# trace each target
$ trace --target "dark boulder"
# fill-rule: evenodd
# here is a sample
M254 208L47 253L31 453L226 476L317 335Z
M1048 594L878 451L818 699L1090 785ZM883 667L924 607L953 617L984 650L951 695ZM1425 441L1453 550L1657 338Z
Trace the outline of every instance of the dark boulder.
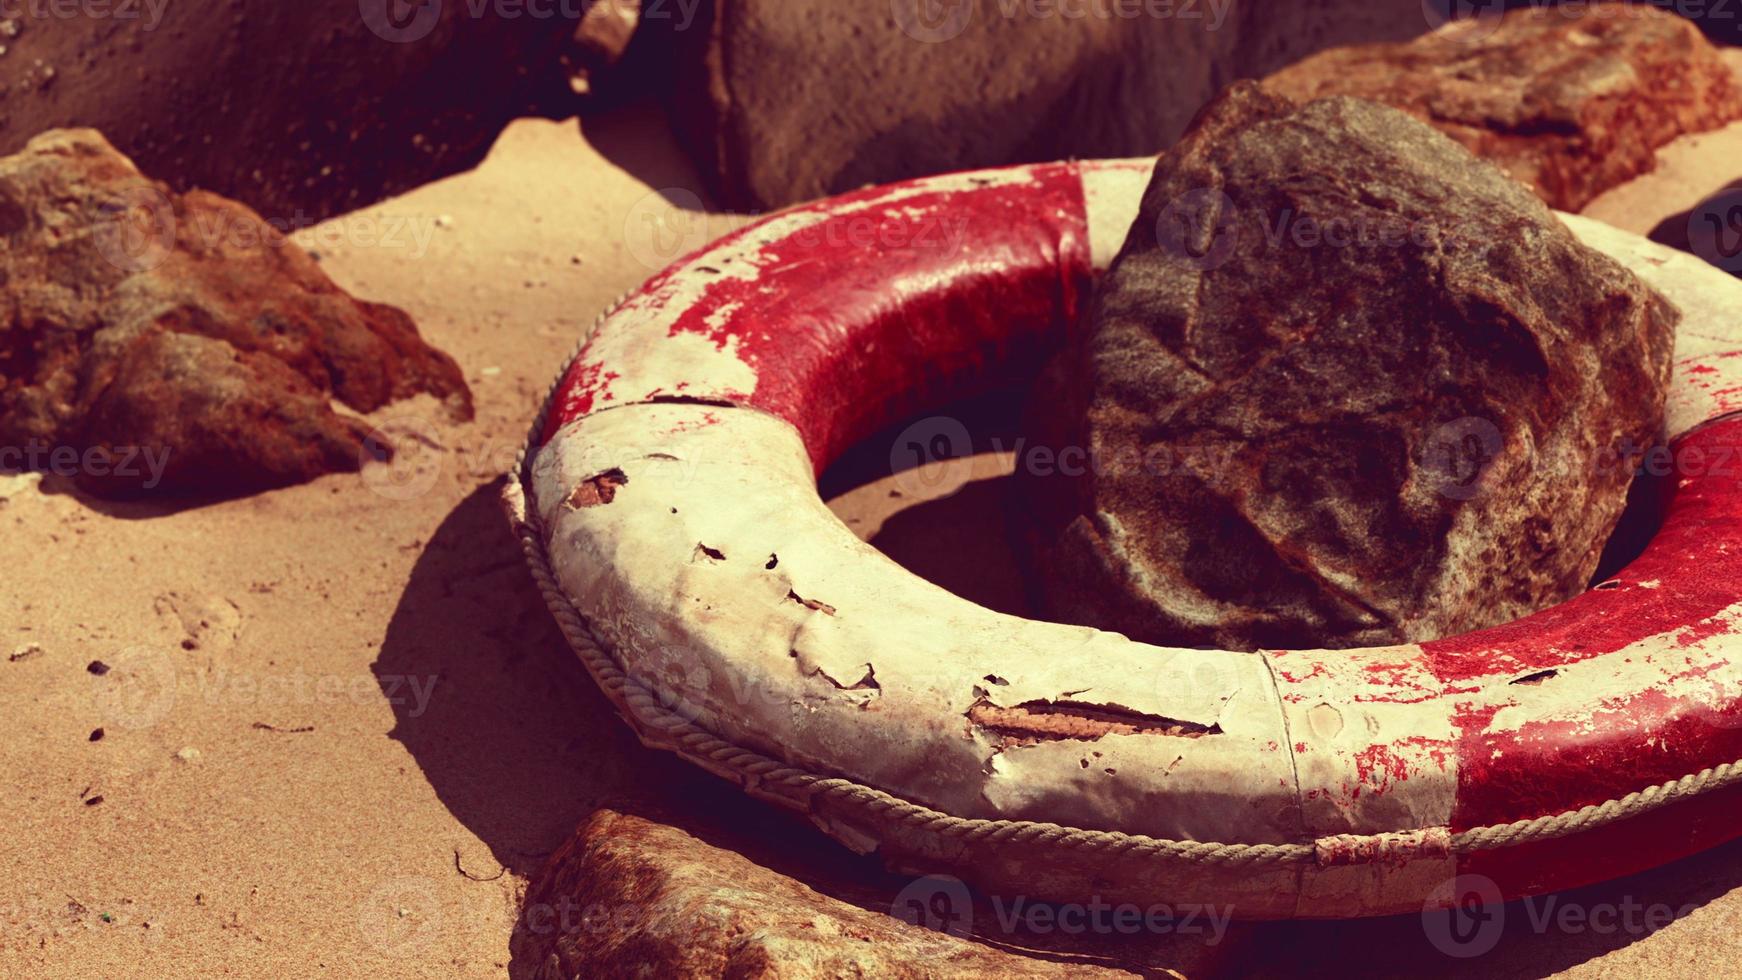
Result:
M1136 222L1083 330L1050 368L1030 411L1039 442L1058 452L1059 467L1018 466L1031 510L1027 549L1051 615L1156 642L1238 648L1369 645L1421 640L1507 621L1582 591L1623 508L1636 456L1659 437L1677 310L1615 262L1582 245L1527 189L1404 112L1348 97L1297 105L1245 82L1212 103L1180 143L1160 160Z

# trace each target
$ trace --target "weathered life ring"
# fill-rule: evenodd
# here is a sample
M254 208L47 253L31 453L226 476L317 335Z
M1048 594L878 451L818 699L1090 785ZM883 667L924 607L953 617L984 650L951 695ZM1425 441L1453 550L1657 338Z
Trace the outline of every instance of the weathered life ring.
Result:
M843 843L910 871L951 872L998 892L1061 901L1213 902L1247 918L1351 916L1419 910L1459 875L1483 875L1504 898L1585 884L1661 863L1742 834L1742 619L1742 299L1742 286L1698 260L1584 218L1564 217L1578 236L1651 281L1683 309L1668 422L1679 469L1661 526L1643 553L1610 582L1519 622L1421 645L1342 651L1211 652L1146 646L1113 634L996 614L919 579L855 537L818 498L814 475L857 439L963 391L990 370L1054 344L1136 215L1149 160L1032 165L924 179L856 192L776 214L670 266L606 314L556 386L506 498L534 574L568 639L641 738L802 813ZM971 717L980 710L1027 706L1120 723L1077 736L1009 741Z

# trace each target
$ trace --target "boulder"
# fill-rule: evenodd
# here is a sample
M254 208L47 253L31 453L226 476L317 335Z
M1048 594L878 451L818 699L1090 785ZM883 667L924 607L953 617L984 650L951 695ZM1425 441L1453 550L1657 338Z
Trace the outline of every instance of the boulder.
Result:
M1211 970L1226 934L1209 927L1214 914L1196 910L1186 926L1178 910L1166 909L1171 934L1162 932L1162 912L1152 910L1149 920L1112 909L1075 919L1035 915L1019 897L1004 902L1022 921L1045 922L1051 929L1044 937L1002 931L1000 916L953 878L921 878L910 881L871 910L825 894L667 824L606 809L596 812L556 854L526 894L512 943L516 964L538 980L568 980L600 976L782 978L886 977L943 980L988 977L1044 978L1179 975ZM1098 952L1046 952L1066 932L1079 948L1086 942Z
M1309 4L1279 0L890 0L853 5L827 0L701 0L698 24L679 30L675 15L642 17L643 30L668 31L676 48L677 83L670 89L675 124L717 197L732 208L765 209L889 180L967 168L1073 157L1152 155L1175 140L1201 105L1232 79L1261 76L1308 53L1335 45L1412 37L1430 27L1419 0L1339 0Z
M1299 101L1331 95L1358 96L1391 105L1426 121L1529 186L1553 208L1575 212L1608 189L1654 169L1657 148L1682 135L1715 129L1742 117L1742 87L1720 52L1688 21L1648 5L1580 4L1515 10L1498 19L1458 20L1406 43L1371 44L1325 50L1266 78L1267 89Z
M426 345L404 311L351 298L326 276L312 257L247 208L201 190L179 195L146 177L93 130L46 132L0 163L0 448L13 468L71 469L81 487L102 495L157 493L235 494L290 484L328 472L357 470L364 460L387 450L369 441L370 426L332 410L332 399L362 413L422 392L442 398L456 417L470 418L471 396L454 360Z
M1638 456L1659 439L1677 310L1628 271L1582 244L1523 186L1404 112L1342 96L1298 106L1246 82L1208 106L1193 130L1160 160L1127 243L1100 288L1085 328L1051 366L1030 411L1037 441L1054 449L1057 466L1017 465L1030 510L1026 547L1049 615L1159 643L1240 648L1378 645L1426 640L1511 620L1583 591L1622 510Z

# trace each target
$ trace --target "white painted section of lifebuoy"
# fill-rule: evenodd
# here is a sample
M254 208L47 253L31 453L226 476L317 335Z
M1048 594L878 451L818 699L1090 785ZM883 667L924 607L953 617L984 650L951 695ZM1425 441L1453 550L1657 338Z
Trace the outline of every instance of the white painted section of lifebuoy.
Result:
M1095 630L1025 620L985 610L917 578L854 536L818 499L803 445L791 426L760 411L655 403L597 413L566 426L538 457L533 485L558 578L628 673L670 696L678 711L730 739L774 746L796 765L819 766L967 816L1053 820L1174 838L1288 840L1299 835L1295 787L1272 683L1262 659L1253 655L1156 648ZM1133 734L1027 741L978 727L967 716L974 706L1040 705L1089 718L1106 713L1192 734ZM606 459L624 478L610 502L578 507L560 503Z
M1098 273L1109 269L1123 247L1140 209L1143 193L1151 179L1155 161L1148 157L1126 160L1104 161L1081 164L1081 171L1089 236L1092 269Z

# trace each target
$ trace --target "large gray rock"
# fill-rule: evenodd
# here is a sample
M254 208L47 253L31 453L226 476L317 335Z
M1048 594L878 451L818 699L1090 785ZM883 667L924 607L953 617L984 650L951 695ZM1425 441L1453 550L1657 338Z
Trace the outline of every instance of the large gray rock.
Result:
M678 60L674 120L716 192L729 207L767 208L902 177L1033 160L1154 154L1174 141L1206 99L1236 78L1260 76L1311 52L1336 45L1411 37L1431 27L1420 0L1343 0L1306 4L1288 0L884 0L846 5L835 0L703 0L703 23L672 34L688 52ZM644 17L642 28L660 30L671 21Z
M1034 510L1028 549L1053 617L1109 628L1152 642L1237 648L1371 645L1428 639L1511 620L1583 590L1621 513L1639 454L1659 437L1677 310L1618 264L1584 246L1523 186L1404 112L1342 97L1298 106L1243 82L1221 97L1159 162L1128 241L1100 290L1087 327L1053 366L1032 408L1039 440L1059 450L1081 446L1091 463L1066 474L1019 466Z

